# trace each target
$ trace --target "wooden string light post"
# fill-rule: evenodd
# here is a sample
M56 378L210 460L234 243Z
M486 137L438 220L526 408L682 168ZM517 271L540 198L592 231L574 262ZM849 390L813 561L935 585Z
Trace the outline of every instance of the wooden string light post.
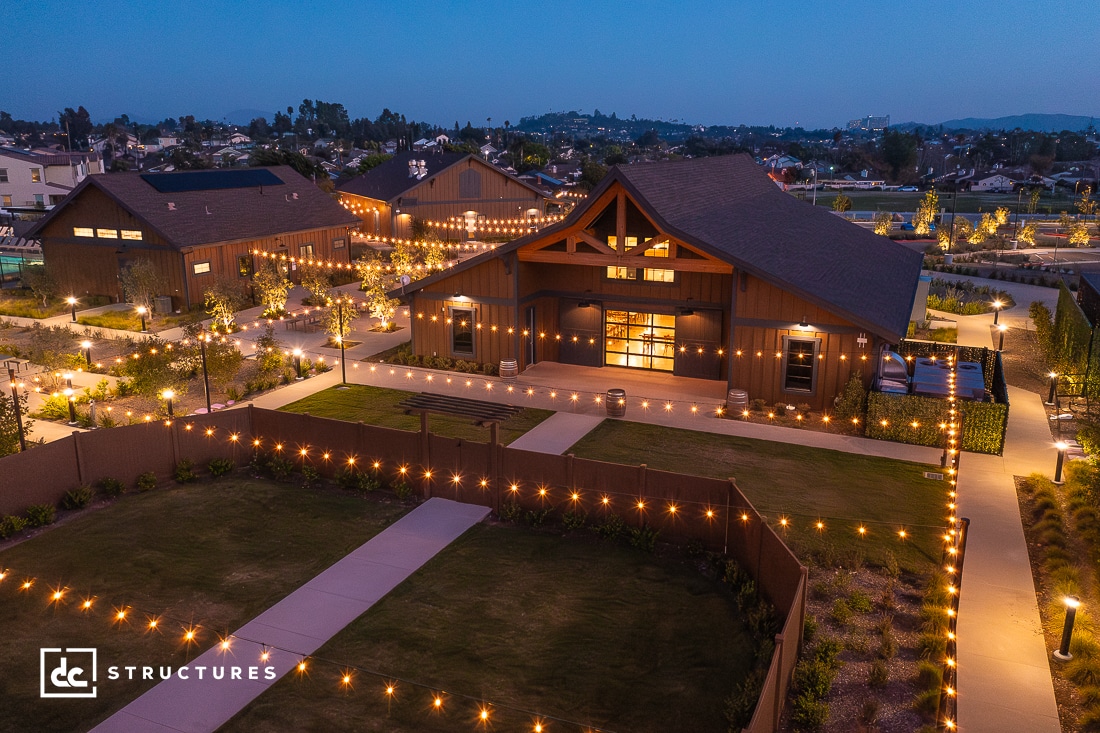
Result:
M20 407L18 391L19 384L17 383L14 369L9 366L8 371L13 409L15 416L19 443L21 451L26 451L26 442Z

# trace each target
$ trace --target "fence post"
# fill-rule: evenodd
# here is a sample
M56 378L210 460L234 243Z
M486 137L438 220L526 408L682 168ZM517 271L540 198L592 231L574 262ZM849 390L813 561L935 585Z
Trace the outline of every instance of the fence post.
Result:
M574 465L575 455L569 452L566 456L566 480L569 491L572 493L576 491L575 472Z
M779 664L778 675L775 681L775 696L773 706L773 730L778 731L779 723L783 709L785 686L782 682L784 675L782 668L783 664L783 660L784 634L777 634L775 637L775 654L779 660Z
M72 434L78 483L78 487L84 485L85 481L85 468L82 453L79 444L79 437L82 432L73 430Z
M798 647L801 651L804 641L804 634L807 602L808 598L808 569L805 565L800 568L801 579L800 583L801 587L800 602L800 617Z

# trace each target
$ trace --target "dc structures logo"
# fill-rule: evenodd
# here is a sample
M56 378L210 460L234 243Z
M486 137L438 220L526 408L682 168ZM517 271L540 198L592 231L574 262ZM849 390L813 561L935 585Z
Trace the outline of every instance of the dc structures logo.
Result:
M93 648L40 648L40 698L94 698L98 695L96 689L97 675L97 650Z

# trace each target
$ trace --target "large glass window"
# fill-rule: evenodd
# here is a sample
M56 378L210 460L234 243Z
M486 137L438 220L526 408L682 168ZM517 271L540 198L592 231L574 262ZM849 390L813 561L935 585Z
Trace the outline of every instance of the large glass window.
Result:
M658 282L671 283L675 282L675 270L668 269L644 268L644 280L652 282Z
M615 266L607 266L607 279L618 279L635 280L637 276L637 272L636 268L621 267Z
M813 393L816 388L817 353L819 348L820 339L812 339L789 337L784 337L783 386L784 391Z
M0 168L0 183L5 183L9 182L8 174L8 170L4 168Z
M451 325L452 331L452 352L457 355L474 355L474 342L473 333L475 325L474 320L475 314L472 309L453 309L451 315L452 321Z
M674 366L675 344L675 316L671 315L612 310L607 310L606 315L606 364L672 372Z
M645 250L643 255L649 257L656 257L669 258L670 246L668 240L657 244Z
M313 243L308 243L306 244L301 244L299 247L299 256L302 258L313 258Z
M211 272L211 265L210 261L199 262L193 263L193 274L196 275L206 274Z
M121 238L125 240L140 241L142 238L142 232L139 230L133 230L121 229Z
M237 258L238 271L239 277L243 278L252 276L252 259L251 255L239 255Z
M74 227L74 237L94 237L94 229L90 227Z
M42 183L42 168L31 168L30 170L32 182L37 183Z
M101 238L118 239L118 231L114 229L98 228L96 230L96 237Z

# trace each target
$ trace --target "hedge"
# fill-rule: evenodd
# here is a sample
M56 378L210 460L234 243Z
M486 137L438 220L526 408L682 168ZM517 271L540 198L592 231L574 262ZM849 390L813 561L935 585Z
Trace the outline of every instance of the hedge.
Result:
M865 435L872 438L895 441L907 444L941 447L946 443L938 424L944 421L948 410L948 400L914 395L894 395L872 392L868 398ZM964 451L999 454L1003 451L1004 437L1008 414L1008 405L989 402L960 402L963 416L962 447ZM919 427L912 427L915 421Z

